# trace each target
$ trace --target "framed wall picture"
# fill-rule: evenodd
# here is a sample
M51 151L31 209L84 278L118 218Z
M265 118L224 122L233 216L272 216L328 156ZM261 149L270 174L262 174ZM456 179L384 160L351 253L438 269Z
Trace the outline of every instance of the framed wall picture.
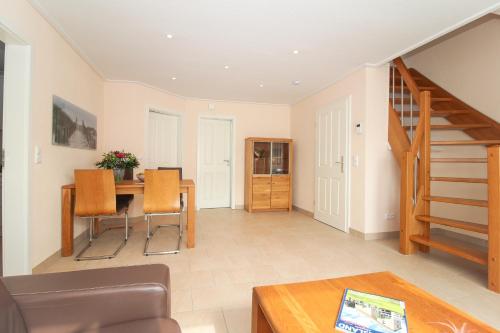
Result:
M61 98L57 96L53 96L53 110L52 114L53 118L52 133L52 144L57 145L66 146L74 148L85 149L96 149L97 141L97 120L96 116Z

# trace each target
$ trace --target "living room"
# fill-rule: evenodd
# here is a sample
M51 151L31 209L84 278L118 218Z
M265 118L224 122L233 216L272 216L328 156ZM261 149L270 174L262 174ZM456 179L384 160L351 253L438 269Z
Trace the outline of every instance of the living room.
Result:
M0 40L4 45L2 146L5 153L2 175L2 263L5 280L21 275L46 276L50 273L115 268L126 269L136 265L166 264L168 277L171 318L186 332L257 332L254 287L341 278L387 271L452 305L449 311L480 331L499 329L498 262L500 235L495 209L495 164L489 160L478 168L445 163L429 166L419 161L453 157L482 158L498 147L498 62L499 2L484 0L454 6L454 2L395 4L391 2L348 4L340 2L219 2L215 4L153 1L139 4L133 1L77 1L70 5L61 0L7 0L0 2ZM123 247L124 217L96 220L80 214L76 170L92 170L108 153L113 161L128 153L137 161L130 179L121 184L120 175L114 174L116 197L129 195ZM153 211L145 222L149 171L161 167L180 168L175 197L180 199L178 216L159 217ZM56 108L77 114L76 129L88 137L83 147L66 137L65 127L57 122ZM76 260L96 232L87 254L101 256L121 246L112 259ZM72 323L64 332L99 330L99 321ZM474 249L452 248L436 242L445 236L468 244ZM415 324L421 319L409 310L407 305L409 331L433 331ZM149 232L149 224L176 225L179 216L179 235L174 230ZM326 324L333 332L339 308L326 308ZM425 110L426 92L430 92L429 120L420 121L412 112ZM454 197L473 198L459 206L445 206L447 192ZM429 131L446 127L465 132L431 135ZM277 327L261 304L273 332L287 331ZM150 240L151 250L176 254L145 255ZM442 219L422 222L431 210ZM469 185L452 185L467 176ZM291 322L288 331L321 331L295 328ZM32 324L21 308L26 326ZM476 224L457 224L465 219Z

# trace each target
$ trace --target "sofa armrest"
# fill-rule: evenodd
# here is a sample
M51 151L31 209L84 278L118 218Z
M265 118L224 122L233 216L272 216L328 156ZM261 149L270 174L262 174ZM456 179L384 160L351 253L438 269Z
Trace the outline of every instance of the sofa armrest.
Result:
M29 331L35 329L39 332L71 332L118 324L123 322L153 318L170 318L170 284L168 267L164 265L144 265L103 269L3 278L4 283L18 305L22 313Z

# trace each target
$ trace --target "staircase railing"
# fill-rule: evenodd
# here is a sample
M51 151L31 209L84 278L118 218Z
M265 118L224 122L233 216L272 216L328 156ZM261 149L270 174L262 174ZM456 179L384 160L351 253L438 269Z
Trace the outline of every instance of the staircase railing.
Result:
M416 220L416 215L429 215L430 203L423 198L430 195L430 128L431 106L431 93L427 91L420 91L416 83L401 58L394 60L391 69L391 102L389 108L389 141L401 168L400 215L400 253L409 254L416 251L417 245L410 241L410 236L417 234L428 237L430 233L430 226ZM420 251L428 251L428 247L419 245ZM418 112L414 108L414 102L418 108ZM409 124L404 123L409 117ZM399 111L401 116L396 116ZM405 129L409 128L409 134Z

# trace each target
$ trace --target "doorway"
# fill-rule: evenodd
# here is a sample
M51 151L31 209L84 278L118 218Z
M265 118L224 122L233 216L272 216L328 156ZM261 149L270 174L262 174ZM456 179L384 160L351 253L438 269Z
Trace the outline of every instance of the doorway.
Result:
M177 114L164 112L150 109L148 112L148 145L147 154L148 158L147 163L148 168L155 169L159 167L182 167L181 144L181 135L182 131L181 116Z
M31 99L31 67L32 61L31 46L0 21L0 41L5 44L3 80L2 140L2 162L1 185L2 255L3 276L26 274L31 274L30 231L29 168L30 154L30 121Z
M3 155L3 96L4 80L5 48L5 44L0 40L0 148ZM1 191L2 183L3 161L3 157L0 166L0 276L3 276L3 255L2 246L3 242L2 235L2 196Z
M198 206L201 208L225 208L232 207L233 167L233 120L229 119L209 118L201 117L199 123L198 160L198 182L199 186L198 197Z
M314 218L318 220L347 233L349 226L349 206L350 198L349 193L350 167L349 158L350 154L349 150L350 146L350 131L349 131L351 100L350 95L349 97L338 99L330 105L317 111L316 118L316 143L315 166L315 205Z

